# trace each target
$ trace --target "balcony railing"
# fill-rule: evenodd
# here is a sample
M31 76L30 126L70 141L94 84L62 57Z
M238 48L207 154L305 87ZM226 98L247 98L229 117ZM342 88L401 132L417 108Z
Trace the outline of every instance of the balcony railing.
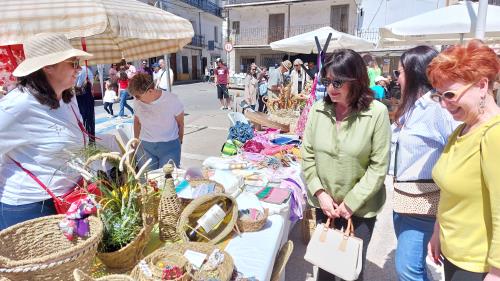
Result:
M192 40L189 45L199 47L204 47L205 45L205 39L203 35L199 35L197 34L193 36Z
M211 13L219 17L222 17L222 8L211 2L207 0L179 0L181 1L207 12Z
M357 30L355 35L366 40L376 43L378 43L380 37L379 32L380 31L376 28L372 28L370 29L359 29Z
M326 26L330 24L326 23L324 24L298 25L290 27L290 32L288 33L288 27L264 28L244 28L240 29L240 34L235 34L233 33L235 45L267 45L272 42L280 40L285 38L297 35L317 29Z
M245 4L256 3L263 2L267 2L278 1L276 0L226 0L226 5L230 5Z

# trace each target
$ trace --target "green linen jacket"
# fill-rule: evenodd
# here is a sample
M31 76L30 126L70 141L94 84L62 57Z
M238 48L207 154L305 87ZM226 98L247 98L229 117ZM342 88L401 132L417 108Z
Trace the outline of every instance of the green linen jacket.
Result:
M384 182L388 168L391 130L387 107L374 99L367 110L353 113L345 118L337 131L334 105L319 101L314 104L310 111L303 138L301 150L302 156L302 167L306 181L308 192L309 204L319 208L319 202L314 195L318 190L323 189L338 203L344 202L353 212L356 216L368 218L376 216L385 202L386 196Z

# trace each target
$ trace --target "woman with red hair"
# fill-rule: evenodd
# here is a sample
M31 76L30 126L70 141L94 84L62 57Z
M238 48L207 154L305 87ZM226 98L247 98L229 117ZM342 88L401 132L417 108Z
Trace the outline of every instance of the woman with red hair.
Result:
M492 93L494 83L500 70L500 62L494 51L476 39L465 46L453 46L439 54L430 64L427 71L429 80L437 92L431 96L450 112L455 120L463 122L449 138L448 143L433 170L433 177L441 190L441 195L434 233L429 244L429 251L437 265L442 253L446 281L500 280L500 178L499 174L500 144L500 109L495 103Z

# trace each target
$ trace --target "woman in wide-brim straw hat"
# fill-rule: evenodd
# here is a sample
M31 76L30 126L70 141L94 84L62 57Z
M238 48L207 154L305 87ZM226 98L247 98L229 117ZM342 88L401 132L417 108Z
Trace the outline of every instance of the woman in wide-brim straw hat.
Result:
M61 34L46 33L33 36L24 43L25 60L12 72L18 79L18 86L0 101L0 230L23 221L56 213L52 199L39 183L28 175L28 171L35 175L37 179L51 190L57 196L63 195L72 189L81 177L77 172L68 168L67 163L71 158L72 153L82 149L86 143L86 138L79 125L81 118L76 101L70 89L74 85L79 69L79 59L92 56L86 52L73 48L66 37Z

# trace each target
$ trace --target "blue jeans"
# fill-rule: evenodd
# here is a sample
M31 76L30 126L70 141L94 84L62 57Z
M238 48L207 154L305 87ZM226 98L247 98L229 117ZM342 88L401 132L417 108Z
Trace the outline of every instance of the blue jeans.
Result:
M427 274L426 262L427 250L427 246L433 232L435 221L435 217L427 217L402 214L394 212L393 215L394 228L397 239L397 247L395 256L396 270L399 281L429 281Z
M49 199L44 201L21 205L10 205L0 202L0 230L6 229L6 228L19 223L29 220L45 216L58 214L57 213L53 203L53 199Z
M127 104L127 102L128 92L125 90L121 90L120 93L120 110L118 115L120 116L124 116L124 111L125 107L132 113L130 114L134 114L134 112L131 106Z
M141 141L143 147L145 152L145 157L144 162L151 157L152 161L149 167L151 170L160 168L164 166L171 158L178 167L180 167L181 149L181 144L178 138L172 141L164 142L153 142Z

